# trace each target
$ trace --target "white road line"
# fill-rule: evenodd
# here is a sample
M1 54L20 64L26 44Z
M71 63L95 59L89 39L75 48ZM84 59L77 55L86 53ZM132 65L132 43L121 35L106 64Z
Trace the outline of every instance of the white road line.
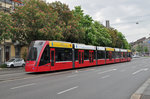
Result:
M83 70L79 71L79 72L83 72L94 71L96 69L87 69Z
M97 74L101 74L105 73L117 70L118 69L111 69L106 71L100 72Z
M143 71L146 71L150 69L148 68L144 68L142 69L141 69L131 74L133 74L134 75Z
M25 87L35 85L35 83L30 83L32 84L28 84L15 87L9 89L15 89Z
M69 91L73 90L79 87L80 86L76 86L71 88L70 88L66 90L62 91L56 94L62 94Z
M68 78L77 76L77 74L73 75L67 76Z
M110 75L105 75L107 76L103 76L102 79L110 77Z
M96 70L94 69L88 69L92 71L92 70Z

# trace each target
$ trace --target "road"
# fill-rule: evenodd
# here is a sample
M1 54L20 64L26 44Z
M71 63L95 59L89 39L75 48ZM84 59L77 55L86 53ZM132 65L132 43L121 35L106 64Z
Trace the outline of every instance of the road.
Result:
M15 72L17 73L8 74L4 74L0 75L0 99L130 99L130 96L147 80L150 76L150 58L136 58L138 59L134 59L130 62L121 63L108 65L98 66L73 70L69 70L58 72L39 73L39 74L35 73Z

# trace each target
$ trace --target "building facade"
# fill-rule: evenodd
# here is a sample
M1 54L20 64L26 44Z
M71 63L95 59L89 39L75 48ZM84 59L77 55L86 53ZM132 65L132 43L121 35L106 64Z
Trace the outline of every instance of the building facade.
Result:
M4 62L9 60L10 58L19 57L23 57L24 50L25 51L27 51L27 47L22 47L24 46L19 45L19 43L14 42L11 40L5 40L4 42L0 42L0 64L4 63ZM22 6L22 0L1 0L0 3L0 11L2 11L6 13L12 13L14 10L16 6Z
M137 40L137 41L130 43L131 45L132 51L136 54L137 53L141 54L140 55L150 56L150 37L147 38L145 37L142 38ZM139 46L141 51L139 53L137 50L137 49ZM147 51L144 50L147 49Z
M11 40L5 40L4 42L0 42L0 64L1 64L7 61L12 58L16 57L20 57L25 58L26 55L28 51L28 46L23 46L18 43L20 42L14 42ZM0 11L3 11L7 13L12 13L14 10L16 6L23 6L23 0L0 0ZM46 0L39 0L42 1L46 2Z
M16 6L22 6L23 5L22 0L1 0L0 3L0 11L3 11L9 13L13 12Z

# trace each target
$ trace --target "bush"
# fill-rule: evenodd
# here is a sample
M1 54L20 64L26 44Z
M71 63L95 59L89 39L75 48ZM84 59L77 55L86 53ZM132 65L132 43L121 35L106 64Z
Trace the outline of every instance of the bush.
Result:
M6 68L8 66L6 64L2 64L1 63L0 68Z

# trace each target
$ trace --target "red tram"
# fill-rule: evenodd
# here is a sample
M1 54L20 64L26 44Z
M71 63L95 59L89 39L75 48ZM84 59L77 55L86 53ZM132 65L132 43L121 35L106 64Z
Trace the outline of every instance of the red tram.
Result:
M84 67L91 66L107 64L114 63L122 62L131 61L131 51L129 50L115 48L105 47L96 46L81 44L72 43L68 42L54 41L42 41L38 40L40 41L35 41L31 42L25 68L26 73L27 72L37 72L52 71L68 69Z

